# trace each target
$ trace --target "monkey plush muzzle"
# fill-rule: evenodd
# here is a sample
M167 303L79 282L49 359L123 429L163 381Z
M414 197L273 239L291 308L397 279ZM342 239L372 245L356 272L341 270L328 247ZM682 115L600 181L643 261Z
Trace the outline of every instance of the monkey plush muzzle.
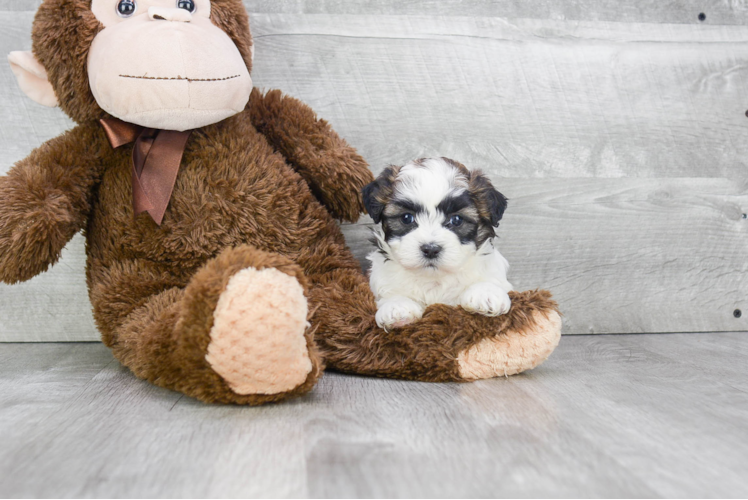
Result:
M205 16L192 16L182 9L161 8L152 15L143 13L125 21L106 27L94 39L88 58L88 71L91 90L99 106L108 113L122 120L145 127L181 131L203 127L239 113L246 107L252 87L252 81L243 58L230 38Z

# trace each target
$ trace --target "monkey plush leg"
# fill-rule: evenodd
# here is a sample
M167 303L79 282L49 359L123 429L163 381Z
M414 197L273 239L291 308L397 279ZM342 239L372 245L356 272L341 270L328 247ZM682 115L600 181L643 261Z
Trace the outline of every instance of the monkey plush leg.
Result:
M185 288L171 287L145 299L125 316L117 327L103 337L116 356L138 376L161 386L179 391L204 401L256 404L280 400L307 392L313 387L322 370L321 359L315 347L307 321L307 300L304 294L306 283L300 268L284 257L243 246L224 250L220 255L203 266L192 278ZM105 296L117 297L118 290L96 288L93 293L101 295L95 304L106 302Z
M458 370L461 377L467 380L472 380L512 375L534 368L548 358L560 341L561 327L561 319L554 302L550 300L550 293L546 291L509 292L512 303L506 322L498 321L487 321L486 327L500 327L504 332L500 335L485 337L468 349L461 351L458 356ZM476 328L481 328L481 324L476 324Z
M315 310L312 321L316 331L316 339L330 368L360 374L428 381L465 381L514 374L536 366L546 359L558 344L560 333L560 318L550 294L544 291L511 293L513 307L506 315L491 317L469 313L463 309L439 305L428 307L421 320L386 332L375 324L376 304L365 277L355 270L343 269L311 277L310 302Z

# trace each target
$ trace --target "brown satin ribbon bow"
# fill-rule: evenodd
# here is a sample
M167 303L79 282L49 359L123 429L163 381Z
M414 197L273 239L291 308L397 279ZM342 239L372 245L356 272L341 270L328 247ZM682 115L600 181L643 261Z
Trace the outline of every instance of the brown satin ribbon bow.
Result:
M184 132L147 128L125 122L115 118L103 118L100 122L112 147L116 148L134 142L132 157L132 187L134 216L147 211L157 225L161 224L173 190L185 147L191 131Z

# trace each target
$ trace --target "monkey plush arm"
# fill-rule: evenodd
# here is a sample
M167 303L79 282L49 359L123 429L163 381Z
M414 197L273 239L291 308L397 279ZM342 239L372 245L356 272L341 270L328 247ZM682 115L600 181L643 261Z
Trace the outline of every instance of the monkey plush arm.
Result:
M90 207L91 192L98 181L101 149L105 145L103 133L92 126L78 126L64 134L45 143L11 168L7 175L0 177L0 281L11 283L27 280L44 271L58 260L63 247L73 236L85 226Z
M374 180L366 162L346 141L339 137L327 122L317 118L313 110L299 100L284 95L278 90L271 90L264 95L255 88L251 94L249 107L253 124L268 140L273 147L282 154L296 171L305 179L314 194L336 218L355 222L364 209L361 193L364 186Z

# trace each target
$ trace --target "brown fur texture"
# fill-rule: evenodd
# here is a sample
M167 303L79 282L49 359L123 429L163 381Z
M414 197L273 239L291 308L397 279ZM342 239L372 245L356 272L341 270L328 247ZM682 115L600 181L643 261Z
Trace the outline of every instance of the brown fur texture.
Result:
M312 301L319 295L332 294L336 308L319 308L315 319L328 326L317 334L317 338L328 366L340 371L374 376L436 382L461 381L457 361L458 355L483 339L509 329L524 332L531 336L534 325L532 313L536 311L544 315L557 310L557 304L552 300L549 292L544 290L509 293L513 306L507 315L491 317L470 313L459 307L455 308L440 304L428 306L421 320L387 332L378 328L375 321L376 304L367 282L355 273L341 270L311 290Z
M366 185L371 179L366 162L335 133L325 120L316 120L312 110L299 101L291 97L283 96L279 90L271 90L262 98L256 90L253 94L250 109L253 124L278 150L301 175L308 184L314 194L336 218L353 222L357 221L364 208L361 199L360 190L354 191L350 187ZM350 166L346 170L334 172L330 170L330 165L342 164ZM325 151L321 156L318 151Z
M264 95L255 89L245 112L191 133L169 205L160 227L146 213L134 218L131 200L131 145L112 150L97 120L103 115L90 94L85 67L86 52L99 26L84 0L45 0L34 23L34 52L47 69L62 108L80 125L35 150L0 179L0 280L9 283L27 280L58 260L63 245L81 229L87 240L87 281L96 324L117 358L137 376L204 401L255 404L277 401L310 391L326 364L336 370L371 375L434 381L461 380L456 363L459 353L487 336L499 334L503 328L531 330L530 312L556 309L547 292L514 293L511 313L493 319L442 306L429 307L422 321L389 333L376 328L374 297L334 218L355 221L362 210L361 189L374 179L363 159L307 106L274 90ZM205 359L216 304L230 277L243 268L275 268L298 279L306 291L310 314L306 339L313 368L305 383L288 392L271 395L240 395L233 392ZM212 19L236 41L249 66L250 37L244 8L239 0L213 0Z

